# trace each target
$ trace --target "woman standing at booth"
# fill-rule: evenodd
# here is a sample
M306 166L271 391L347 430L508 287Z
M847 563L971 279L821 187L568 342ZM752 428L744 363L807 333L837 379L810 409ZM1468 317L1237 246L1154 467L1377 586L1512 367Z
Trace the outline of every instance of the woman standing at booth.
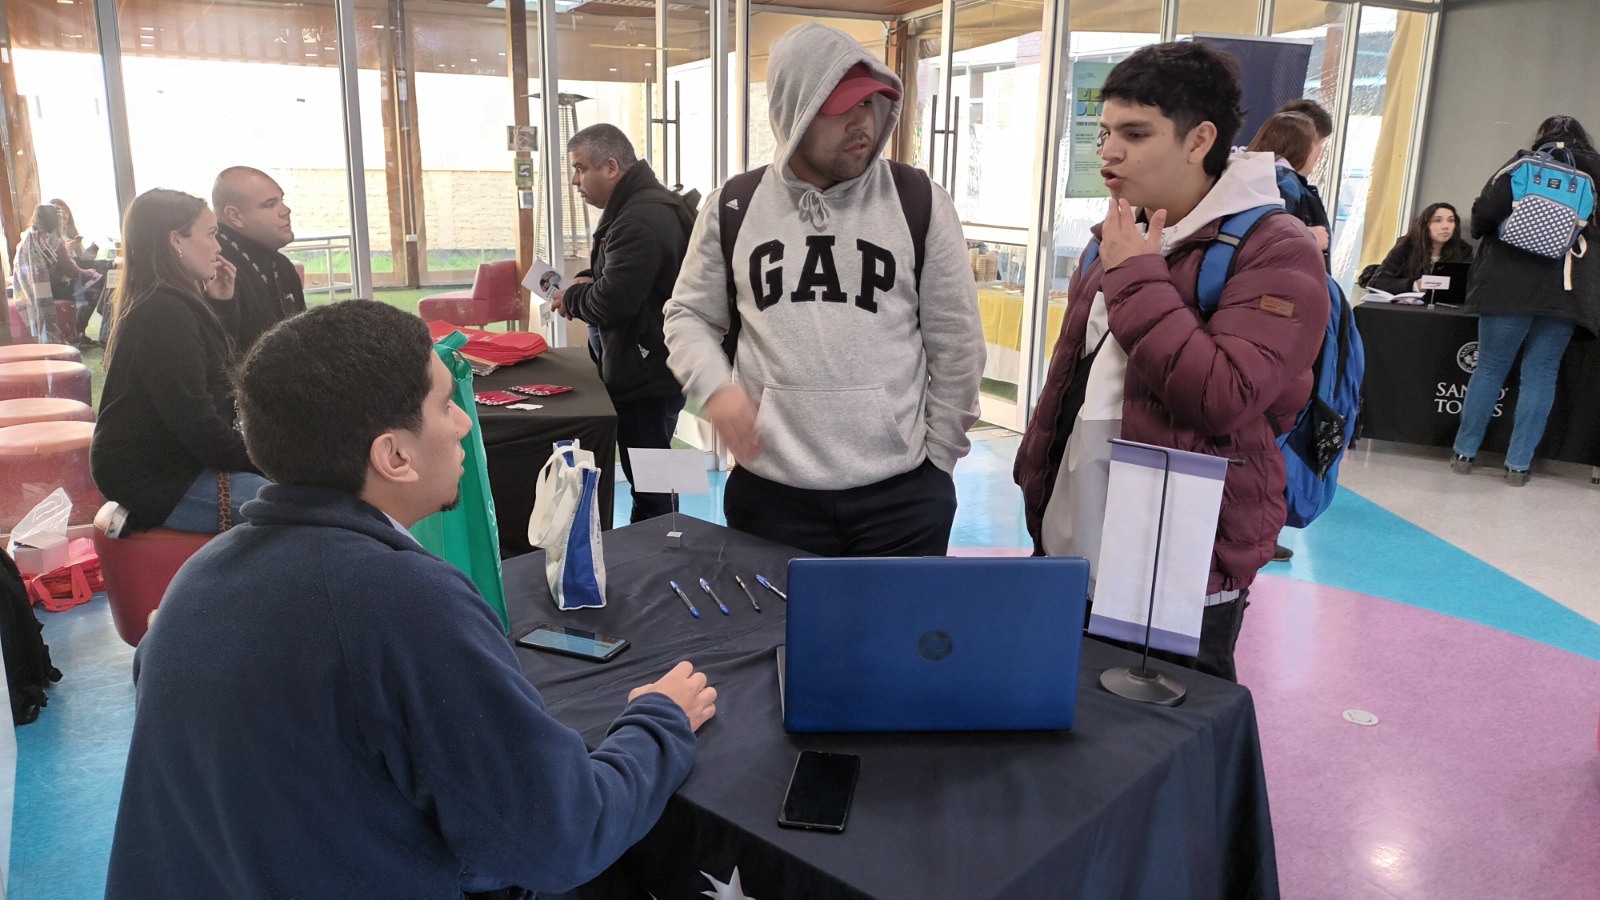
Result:
M1432 265L1441 262L1473 262L1473 249L1460 234L1458 213L1451 204L1439 202L1426 207L1387 255L1365 286L1393 294L1421 289L1417 283L1420 278L1432 271Z
M106 381L91 450L91 473L103 495L128 509L127 530L161 526L199 534L223 531L223 508L230 517L267 482L255 471L234 423L236 415L228 373L229 341L210 303L232 298L236 269L220 256L216 218L201 199L176 191L156 189L139 196L130 206L123 223L125 272L113 299L113 325L106 354Z
M1592 217L1582 230L1590 252L1571 260L1571 288L1563 283L1567 260L1546 258L1508 246L1498 236L1499 226L1512 212L1509 162L1487 183L1472 207L1471 233L1481 241L1466 296L1465 310L1479 316L1478 363L1469 383L1453 448L1452 469L1469 475L1506 378L1520 350L1522 357L1520 386L1505 463L1507 485L1526 485L1534 452L1541 439L1553 401L1561 359L1571 338L1578 329L1591 338L1600 332L1600 231ZM1571 151L1576 165L1600 186L1600 157L1583 125L1569 116L1553 116L1540 125L1532 147L1558 142ZM1531 155L1523 149L1511 161Z

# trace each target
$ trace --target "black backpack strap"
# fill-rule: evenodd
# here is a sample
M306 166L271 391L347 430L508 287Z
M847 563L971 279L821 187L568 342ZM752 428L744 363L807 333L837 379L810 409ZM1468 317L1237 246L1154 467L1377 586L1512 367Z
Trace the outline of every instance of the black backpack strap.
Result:
M767 165L731 177L723 187L718 200L718 211L720 242L724 262L729 314L729 327L723 341L725 354L731 362L735 355L741 323L736 301L737 291L734 279L733 253L737 237L755 191L765 173Z
M903 214L906 220L914 245L914 271L915 285L919 291L925 255L926 240L931 221L932 189L931 179L925 171L910 165L890 160L890 166Z

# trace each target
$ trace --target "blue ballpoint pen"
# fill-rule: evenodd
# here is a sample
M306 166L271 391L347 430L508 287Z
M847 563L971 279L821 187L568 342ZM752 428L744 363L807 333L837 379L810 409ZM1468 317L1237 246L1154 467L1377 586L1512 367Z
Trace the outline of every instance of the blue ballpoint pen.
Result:
M687 595L676 581L668 581L672 589L678 596L693 617L699 618L698 611Z
M699 585L706 594L711 597L721 611L725 616L730 615L730 611L717 596L705 578L699 578Z
M761 574L757 574L756 578L759 584L776 595L787 603L787 598L786 594L775 586Z

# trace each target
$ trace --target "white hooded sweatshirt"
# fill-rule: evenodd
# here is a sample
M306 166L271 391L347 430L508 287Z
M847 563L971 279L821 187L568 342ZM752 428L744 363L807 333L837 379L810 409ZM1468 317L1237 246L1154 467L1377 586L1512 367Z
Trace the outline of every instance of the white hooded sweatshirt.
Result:
M765 479L804 489L842 489L863 486L912 470L928 458L947 473L971 448L965 431L977 420L979 384L986 356L976 292L959 218L948 195L935 185L920 292L914 277L914 247L888 163L880 155L899 118L900 103L875 94L878 130L872 161L861 176L821 190L795 177L787 164L819 109L848 68L866 62L879 79L899 89L900 81L846 34L820 25L805 23L774 42L768 72L771 123L780 148L752 198L734 248L733 272L742 327L733 368L720 346L730 322L719 222L721 190L712 193L697 221L673 296L664 309L669 363L694 408L732 380L742 386L755 404L763 452L739 464Z

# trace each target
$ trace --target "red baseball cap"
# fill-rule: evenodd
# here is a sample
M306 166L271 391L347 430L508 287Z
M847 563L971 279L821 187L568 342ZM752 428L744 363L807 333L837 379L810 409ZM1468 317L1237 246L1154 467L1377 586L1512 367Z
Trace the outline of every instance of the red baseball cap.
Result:
M891 100L900 100L900 91L878 78L866 63L857 63L848 70L822 105L820 111L822 115L834 116L841 115L867 98L878 93L884 94Z

